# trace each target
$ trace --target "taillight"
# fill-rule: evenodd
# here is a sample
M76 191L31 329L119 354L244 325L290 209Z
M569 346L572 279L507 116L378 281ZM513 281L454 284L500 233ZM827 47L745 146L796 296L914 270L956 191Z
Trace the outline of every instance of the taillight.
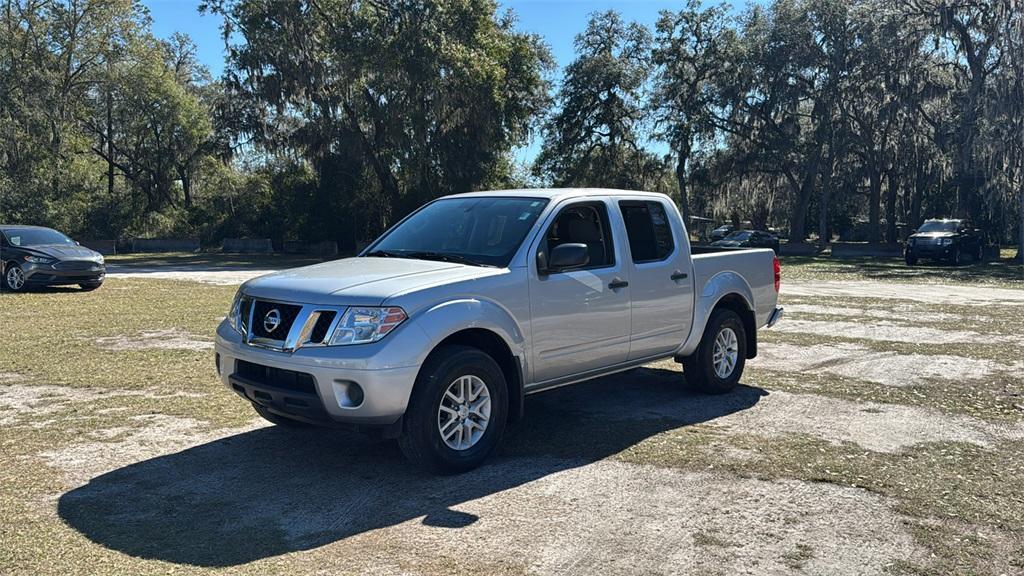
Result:
M781 266L779 258L775 256L773 261L774 275L774 287L777 294L780 290L781 276Z

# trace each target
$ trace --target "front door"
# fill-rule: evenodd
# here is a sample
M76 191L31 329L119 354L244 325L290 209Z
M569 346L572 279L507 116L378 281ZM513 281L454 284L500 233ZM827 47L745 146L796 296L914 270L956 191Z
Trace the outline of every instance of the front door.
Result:
M561 207L543 235L535 243L530 264L530 292L533 375L533 382L540 383L624 362L628 356L630 300L627 272L621 254L622 240L612 233L609 217L609 203L604 199L573 202ZM549 254L552 248L562 243L582 243L588 246L589 263L576 270L539 274L535 257L539 250Z

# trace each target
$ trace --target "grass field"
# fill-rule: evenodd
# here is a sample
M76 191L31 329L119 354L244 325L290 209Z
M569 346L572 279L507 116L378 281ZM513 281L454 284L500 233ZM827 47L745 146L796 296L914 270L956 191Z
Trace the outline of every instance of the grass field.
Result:
M0 294L0 455L0 574L448 574L474 571L485 574L734 574L1011 574L1024 572L1024 278L1011 263L905 268L894 262L785 259L782 302L788 313L776 329L762 332L761 355L748 363L743 387L724 397L687 393L679 367L670 361L528 398L526 419L509 432L499 454L482 469L455 477L430 477L408 467L393 444L330 431L287 431L268 426L215 379L210 339L236 287L134 275L130 270L169 267L185 270L260 269L308 263L297 259L173 255L111 258L125 276L112 277L99 291L56 290L20 295Z

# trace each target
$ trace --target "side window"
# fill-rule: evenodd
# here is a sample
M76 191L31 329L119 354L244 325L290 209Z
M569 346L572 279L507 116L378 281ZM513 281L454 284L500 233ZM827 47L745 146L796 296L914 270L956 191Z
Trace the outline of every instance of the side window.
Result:
M574 204L561 210L545 235L546 250L549 251L560 244L573 243L582 243L588 245L589 263L584 269L604 268L615 264L614 249L606 207L603 203Z
M671 229L664 206L660 202L650 201L620 201L619 205L627 231L632 259L635 263L639 263L664 260L673 252L674 244Z

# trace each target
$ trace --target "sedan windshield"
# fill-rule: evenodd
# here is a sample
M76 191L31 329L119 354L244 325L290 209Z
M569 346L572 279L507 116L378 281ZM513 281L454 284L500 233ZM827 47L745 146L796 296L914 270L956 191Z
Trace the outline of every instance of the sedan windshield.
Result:
M54 230L43 228L26 228L24 229L9 229L4 231L10 244L16 246L68 245L72 245L76 243L66 236Z
M745 241L751 237L751 232L747 231L736 231L726 236L725 240L740 241Z
M953 220L948 221L925 221L918 230L918 232L957 232L961 221Z
M514 254L548 202L546 199L501 197L466 197L442 199L428 204L391 230L363 256L398 257L446 261L485 266L507 266Z

